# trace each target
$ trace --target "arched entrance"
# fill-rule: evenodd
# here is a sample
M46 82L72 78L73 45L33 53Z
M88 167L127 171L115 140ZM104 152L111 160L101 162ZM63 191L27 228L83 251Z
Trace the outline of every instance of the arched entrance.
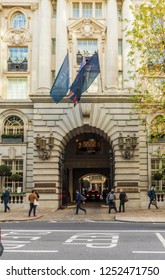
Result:
M100 174L106 177L108 182L108 190L113 186L114 178L114 155L112 147L109 140L103 135L102 135L96 131L92 132L93 130L81 133L78 133L66 144L65 149L63 156L62 163L61 179L62 191L63 195L62 204L64 204L70 201L73 201L76 189L81 190L81 178L89 174Z

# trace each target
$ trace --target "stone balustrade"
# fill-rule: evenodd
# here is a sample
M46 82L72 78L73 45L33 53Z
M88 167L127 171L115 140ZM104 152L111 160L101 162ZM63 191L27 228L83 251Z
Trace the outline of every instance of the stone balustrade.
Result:
M9 203L14 204L21 204L25 202L24 200L26 199L26 194L19 193L15 194L12 194L11 192L10 197ZM1 193L0 196L1 203L3 203L3 198Z

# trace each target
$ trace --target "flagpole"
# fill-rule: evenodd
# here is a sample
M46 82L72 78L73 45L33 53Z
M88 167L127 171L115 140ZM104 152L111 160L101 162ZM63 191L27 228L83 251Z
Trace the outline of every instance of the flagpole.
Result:
M101 90L103 93L103 85L101 71L101 67L100 68L100 78ZM99 54L98 50L97 53L98 51L98 57L100 57ZM100 64L100 58L99 61L99 65L102 66Z

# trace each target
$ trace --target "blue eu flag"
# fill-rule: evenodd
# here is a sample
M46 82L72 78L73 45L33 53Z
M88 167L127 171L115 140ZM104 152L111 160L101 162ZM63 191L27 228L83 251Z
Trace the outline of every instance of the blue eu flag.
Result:
M99 61L98 57L98 53L95 53L86 63L80 71L76 77L70 88L70 91L68 95L71 100L76 104L79 102L82 94L84 92L88 89L95 79L100 72Z
M68 52L59 71L57 77L56 77L51 89L50 94L50 95L55 102L58 103L61 101L68 91L69 87L69 61Z

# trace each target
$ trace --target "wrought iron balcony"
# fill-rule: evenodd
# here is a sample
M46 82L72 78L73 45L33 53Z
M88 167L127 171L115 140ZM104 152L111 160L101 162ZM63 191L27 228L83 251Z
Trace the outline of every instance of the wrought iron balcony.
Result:
M7 60L8 66L8 71L11 72L26 72L28 67L28 62L26 58L21 62L17 59L16 61L12 61L10 57L8 61Z

